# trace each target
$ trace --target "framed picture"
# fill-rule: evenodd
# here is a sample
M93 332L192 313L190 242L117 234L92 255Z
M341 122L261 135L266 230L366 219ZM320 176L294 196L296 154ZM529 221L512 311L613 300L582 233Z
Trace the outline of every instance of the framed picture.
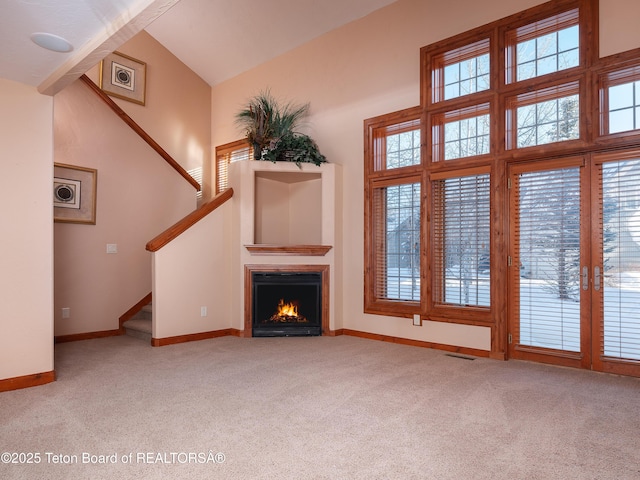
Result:
M54 163L53 193L54 221L59 222L89 224L96 224L96 204L97 170L89 168Z
M100 72L99 85L102 90L109 95L143 105L145 105L146 64L138 60L118 52L113 52L103 59L100 64Z

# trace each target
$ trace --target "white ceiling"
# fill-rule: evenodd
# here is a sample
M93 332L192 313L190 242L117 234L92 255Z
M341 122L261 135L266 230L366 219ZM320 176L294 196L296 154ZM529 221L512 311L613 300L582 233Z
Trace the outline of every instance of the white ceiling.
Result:
M146 26L148 32L208 83L213 86L329 31L370 13L396 0L0 0L0 77L39 87L43 93L54 93L95 64L108 53ZM35 45L29 38L34 32L45 32L63 37L75 47L70 53L51 52ZM66 83L59 80L68 76Z

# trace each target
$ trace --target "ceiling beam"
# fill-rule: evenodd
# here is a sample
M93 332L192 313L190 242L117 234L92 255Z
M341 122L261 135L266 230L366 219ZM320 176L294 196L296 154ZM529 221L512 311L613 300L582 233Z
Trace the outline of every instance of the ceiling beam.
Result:
M109 24L90 41L82 47L38 86L38 92L47 95L54 95L76 80L101 61L104 57L118 48L175 5L180 0L140 0L126 10L115 20Z

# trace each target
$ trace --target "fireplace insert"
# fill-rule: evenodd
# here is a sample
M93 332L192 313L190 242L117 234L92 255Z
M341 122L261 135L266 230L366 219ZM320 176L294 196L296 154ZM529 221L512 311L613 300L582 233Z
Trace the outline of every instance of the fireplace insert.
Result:
M322 278L321 272L252 272L252 336L257 337L296 336L313 336L322 334L321 320Z

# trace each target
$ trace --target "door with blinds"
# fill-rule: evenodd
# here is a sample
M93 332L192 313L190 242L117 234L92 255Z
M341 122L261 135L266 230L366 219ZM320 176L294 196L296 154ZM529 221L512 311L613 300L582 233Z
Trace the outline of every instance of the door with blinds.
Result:
M593 266L593 285L592 314L594 319L592 348L593 352L593 368L600 371L640 376L640 151L595 155L592 162L593 217L598 227L593 236L593 250L591 262Z
M588 158L575 158L510 166L509 173L510 242L509 249L509 351L510 357L640 376L640 155L616 153Z
M587 207L589 203L584 159L580 157L554 161L512 166L509 173L510 222L509 275L509 347L510 357L585 368L590 365L589 309L591 290L584 286L590 280L583 275L582 268L588 258L586 246L589 242Z

